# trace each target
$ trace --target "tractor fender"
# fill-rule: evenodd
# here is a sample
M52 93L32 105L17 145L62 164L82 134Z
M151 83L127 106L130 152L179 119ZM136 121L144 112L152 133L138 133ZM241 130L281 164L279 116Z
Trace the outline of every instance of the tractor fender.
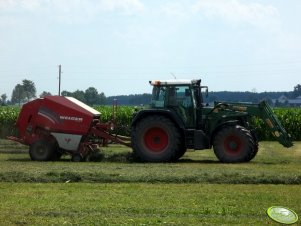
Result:
M186 129L185 128L184 122L180 119L176 113L168 109L145 109L137 112L134 116L131 124L131 128L135 128L136 125L138 121L139 121L143 118L148 116L149 115L161 115L166 117L173 121L173 124L174 122L176 126L182 130Z

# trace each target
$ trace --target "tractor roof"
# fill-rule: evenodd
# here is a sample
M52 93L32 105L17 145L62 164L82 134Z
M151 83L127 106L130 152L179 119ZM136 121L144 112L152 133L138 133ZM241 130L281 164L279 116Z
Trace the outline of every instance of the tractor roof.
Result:
M150 84L154 86L167 85L189 85L193 84L200 83L200 80L196 80L182 79L172 79L168 80L157 80L149 81Z

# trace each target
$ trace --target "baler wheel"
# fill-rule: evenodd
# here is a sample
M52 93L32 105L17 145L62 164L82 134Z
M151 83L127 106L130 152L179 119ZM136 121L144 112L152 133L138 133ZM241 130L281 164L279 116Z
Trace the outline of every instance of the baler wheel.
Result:
M173 161L177 160L180 156L180 149L181 145L180 144L181 140L179 131L171 120L163 116L157 115L153 115L144 118L137 122L136 126L132 129L132 145L134 153L140 160L148 162L166 162Z
M73 154L72 157L72 161L75 162L82 162L84 160L82 156L79 154Z
M57 147L54 151L54 152L51 159L53 161L59 161L61 158L63 154L64 153L60 152L60 149L59 151Z
M214 139L213 146L216 157L222 162L226 163L230 163L247 162L254 158L257 152L258 148L250 132L245 128L241 126L237 125L235 126L229 126L221 129L217 134Z
M51 160L55 151L55 147L53 143L49 142L46 140L40 139L42 140L38 140L32 144L30 146L29 150L30 158L35 161L47 161Z

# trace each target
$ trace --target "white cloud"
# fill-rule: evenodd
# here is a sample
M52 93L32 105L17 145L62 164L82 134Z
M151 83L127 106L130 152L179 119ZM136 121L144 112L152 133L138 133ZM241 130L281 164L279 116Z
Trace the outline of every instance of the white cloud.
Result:
M0 0L0 27L11 27L11 25L17 25L22 26L28 23L22 19L26 18L41 18L36 22L42 21L55 22L59 24L86 24L98 18L105 13L111 13L113 12L121 15L128 16L142 13L144 10L144 6L140 0Z
M187 8L185 4L184 6L181 2L174 1L172 2L168 2L165 4L161 6L161 13L162 13L168 17L178 19L184 19L188 17L189 15L189 8Z
M5 12L14 11L25 10L32 11L37 10L39 7L40 9L41 3L44 1L36 0L0 0L0 11L7 11Z
M14 8L16 5L16 1L14 0L0 0L0 10L8 10Z
M41 6L42 1L38 0L24 0L20 2L21 6L21 7L27 10L33 11L39 9Z
M144 5L138 0L102 0L101 3L103 9L109 10L111 11L119 9L127 13L131 14L134 12L142 12L144 9Z
M279 20L279 14L278 10L274 6L268 5L264 5L259 3L247 1L237 0L209 0L211 1L203 0L198 0L193 7L194 12L203 14L206 18L213 19L219 18L229 23L237 25L249 24L258 27L265 28L269 27L272 28L278 26Z
M30 11L35 11L36 13L48 11L53 11L53 14L68 14L65 16L72 15L78 15L80 14L89 18L99 13L109 11L117 11L124 14L133 14L142 12L144 10L144 6L140 0L0 0L0 12L23 11L23 12Z

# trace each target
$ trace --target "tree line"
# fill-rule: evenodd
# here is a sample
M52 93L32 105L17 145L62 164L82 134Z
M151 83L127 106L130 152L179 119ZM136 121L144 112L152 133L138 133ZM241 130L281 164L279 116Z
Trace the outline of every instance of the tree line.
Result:
M42 98L46 96L52 95L50 92L44 91L38 96L37 95L36 87L34 82L30 80L24 79L21 83L16 85L13 90L12 93L11 100L8 100L7 95L2 93L0 101L1 105L20 105L38 97ZM92 87L90 87L84 91L78 90L77 90L73 92L66 91L62 91L61 94L63 96L68 96L73 97L89 105L102 105L106 104L106 97L104 93L103 92L99 93L96 88Z
M123 95L106 97L104 93L99 91L93 87L88 87L85 91L79 90L72 92L63 90L61 93L62 96L70 96L75 98L91 106L96 105L110 105L115 102L120 105L146 105L150 103L151 98L151 94L143 93L145 94L139 94ZM276 99L280 97L278 96L284 95L289 98L295 98L301 96L301 85L299 84L294 87L293 91L283 92L263 92L259 93L255 92L234 92L224 91L214 92L210 92L208 97L204 100L207 104L217 100L222 101L249 102L252 103L256 103L262 100L267 100L270 104L272 101L272 99ZM0 96L0 105L20 105L29 101L33 99L37 98L36 88L34 82L30 80L25 79L20 83L15 86L12 92L11 100L8 100L6 93ZM49 92L43 91L38 97L42 98L49 95L53 95Z

